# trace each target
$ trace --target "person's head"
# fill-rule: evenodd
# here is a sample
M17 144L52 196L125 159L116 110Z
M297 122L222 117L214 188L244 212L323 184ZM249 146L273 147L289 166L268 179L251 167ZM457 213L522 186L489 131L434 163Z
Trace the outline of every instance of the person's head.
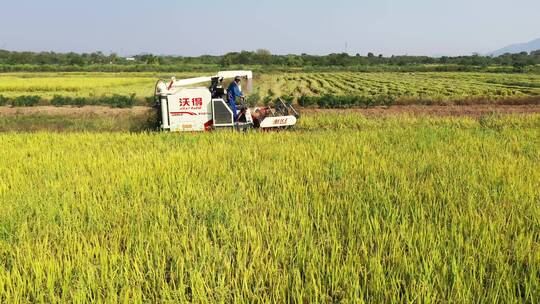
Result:
M234 80L237 84L240 84L241 80L241 77L237 76L236 76Z

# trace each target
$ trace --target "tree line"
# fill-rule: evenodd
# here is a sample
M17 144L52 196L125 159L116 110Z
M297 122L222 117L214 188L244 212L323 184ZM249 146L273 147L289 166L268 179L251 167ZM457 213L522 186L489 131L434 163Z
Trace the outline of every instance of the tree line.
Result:
M248 65L298 67L346 67L380 65L400 66L423 65L450 65L473 66L490 66L494 65L507 66L518 68L529 66L540 65L540 50L529 53L525 52L514 54L505 54L496 57L477 55L452 57L406 56L393 56L387 57L370 53L363 55L359 54L351 55L346 53L332 54L320 56L304 54L298 55L275 55L266 50L262 49L253 52L249 51L234 52L219 56L206 55L195 57L142 54L128 58L120 56L114 53L110 54L105 54L101 52L86 53L24 52L19 52L0 50L0 65L23 65L76 66L80 67L96 65L158 65L162 66L173 65L177 66L186 65L213 65L226 67L236 65Z

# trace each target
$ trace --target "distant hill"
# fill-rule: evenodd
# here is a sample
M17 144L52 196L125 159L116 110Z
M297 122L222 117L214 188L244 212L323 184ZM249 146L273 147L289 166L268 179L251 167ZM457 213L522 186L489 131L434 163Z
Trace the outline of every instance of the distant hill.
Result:
M540 38L537 39L526 43L524 43L514 44L500 49L489 54L490 55L494 56L498 56L507 53L513 53L528 52L528 53L532 51L540 50Z

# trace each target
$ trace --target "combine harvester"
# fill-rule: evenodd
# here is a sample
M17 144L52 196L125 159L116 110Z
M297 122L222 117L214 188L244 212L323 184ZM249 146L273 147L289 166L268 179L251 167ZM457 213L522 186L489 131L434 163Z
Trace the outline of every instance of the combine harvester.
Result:
M271 130L288 129L295 125L300 114L293 108L291 104L279 99L274 107L267 107L250 109L242 102L238 110L238 119L234 122L234 115L227 102L227 92L222 84L225 79L243 78L247 80L247 93L252 91L253 76L251 71L223 71L214 76L202 77L178 80L173 77L170 82L158 81L155 90L156 105L159 113L160 126L162 130L177 131L207 131L219 128L230 128L241 130L255 128L263 130ZM210 83L210 87L195 87L204 83Z

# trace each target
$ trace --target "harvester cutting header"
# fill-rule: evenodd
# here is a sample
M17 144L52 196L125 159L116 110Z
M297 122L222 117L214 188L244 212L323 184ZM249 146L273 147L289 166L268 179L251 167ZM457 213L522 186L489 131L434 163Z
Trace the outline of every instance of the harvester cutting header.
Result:
M299 116L298 112L291 105L279 98L274 107L250 108L245 105L240 82L243 79L247 80L247 93L252 91L253 76L251 71L221 71L217 75L178 80L173 77L169 82L158 81L155 90L156 103L159 114L160 125L163 130L176 131L206 131L218 128L233 128L241 130L250 128L271 129L286 129L295 125ZM227 89L223 87L223 82L227 79L235 79ZM209 82L209 87L195 86ZM238 100L241 105L236 106Z

